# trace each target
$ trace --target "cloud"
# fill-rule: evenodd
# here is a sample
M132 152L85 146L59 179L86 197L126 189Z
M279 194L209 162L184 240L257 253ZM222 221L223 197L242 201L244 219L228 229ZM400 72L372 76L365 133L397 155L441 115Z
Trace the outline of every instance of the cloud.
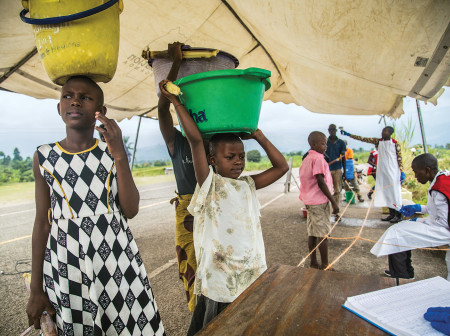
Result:
M327 134L328 125L332 123L343 127L351 133L372 137L380 136L384 123L379 123L381 116L351 116L327 114L316 114L294 104L274 103L270 101L265 101L262 106L259 127L274 144L283 152L298 151L304 151L308 149L307 138L310 132L317 130ZM18 94L0 91L0 99L2 103L0 110L0 150L11 155L14 147L18 147L23 156L31 156L37 147L41 144L62 140L65 136L65 128L56 110L57 100L41 100ZM443 144L450 143L450 120L449 116L450 102L450 91L448 88L439 99L437 106L420 102L421 106L427 139L429 144ZM137 150L144 147L165 146L156 120L142 118ZM403 104L405 114L395 123L399 125L406 125L410 119L415 127L413 143L421 143L421 137L415 99L406 97ZM119 122L123 135L130 136L130 140L134 143L139 117L135 117ZM373 146L347 138L349 147L369 149ZM254 140L246 141L246 149L261 149ZM388 120L388 125L393 122Z

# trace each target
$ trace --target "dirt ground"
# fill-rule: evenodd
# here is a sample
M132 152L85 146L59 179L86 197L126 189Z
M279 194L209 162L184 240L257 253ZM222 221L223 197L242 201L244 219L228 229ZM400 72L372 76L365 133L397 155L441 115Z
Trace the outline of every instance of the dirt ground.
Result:
M138 216L129 222L146 267L167 335L185 335L191 316L186 304L182 285L178 277L177 268L173 262L175 257L174 242L174 209L167 201L173 197L174 181L140 186L141 196L141 210ZM31 239L27 236L31 234L35 206L30 202L0 206L0 269L6 274L0 275L0 335L19 335L28 325L25 311L27 296L20 274L6 275L12 273L29 269L29 259L31 255ZM262 209L261 218L268 266L276 264L297 265L308 252L307 244L306 221L301 212L302 205L298 198L298 189L292 185L290 193L285 194ZM387 257L377 258L369 252L373 243L360 240L334 265L335 271L353 274L361 274L379 277L384 276L383 272L387 267ZM438 276L447 277L447 271L443 251L414 250L413 255L413 263L417 280ZM368 209L369 201L362 203L351 205L344 214L342 222L337 225L331 237L352 237L357 235ZM377 240L389 225L379 220L382 216L380 209L371 209L361 236L368 239ZM263 206L284 192L284 178L275 184L258 192L258 198ZM352 241L331 239L329 243L330 260L334 260ZM308 267L308 260L302 267ZM346 207L343 202L341 208ZM39 334L33 331L32 335Z

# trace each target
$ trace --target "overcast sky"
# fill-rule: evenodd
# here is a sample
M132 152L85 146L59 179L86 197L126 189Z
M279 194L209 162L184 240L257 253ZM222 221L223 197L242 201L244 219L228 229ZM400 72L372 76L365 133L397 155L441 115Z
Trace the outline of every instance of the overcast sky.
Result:
M327 133L328 124L333 123L344 128L351 133L366 136L380 136L383 125L379 116L354 116L332 115L312 113L294 104L274 103L266 100L263 104L260 118L259 127L278 148L284 152L308 150L307 137L310 132L316 130ZM57 100L40 100L18 94L0 91L0 116L1 120L0 129L0 150L8 155L12 154L14 147L18 147L23 157L31 156L38 145L61 140L65 137L65 128L56 110ZM450 143L450 91L448 87L445 93L439 98L437 106L421 103L423 117L428 144L443 144ZM157 121L143 118L141 125L141 130L138 142L137 151L141 148L164 144ZM397 125L406 124L410 119L415 126L414 144L421 142L419 125L415 100L411 98L405 98L403 106L405 113L400 119L396 121ZM124 135L130 136L134 143L138 120L138 117L118 123ZM349 139L349 147L354 148L363 147L370 150L371 146ZM247 142L246 148L253 149L257 145ZM392 124L392 120L387 120L388 124Z

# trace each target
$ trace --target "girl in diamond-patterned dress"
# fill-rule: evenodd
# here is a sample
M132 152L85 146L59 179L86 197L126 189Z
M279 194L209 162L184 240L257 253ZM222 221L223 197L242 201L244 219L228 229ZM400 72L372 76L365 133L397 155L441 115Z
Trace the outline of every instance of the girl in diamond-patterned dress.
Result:
M164 330L145 269L136 244L127 223L127 218L132 218L137 214L139 206L139 194L132 178L118 125L112 120L105 117L106 109L103 105L103 93L96 83L85 77L72 77L62 88L58 111L66 125L67 138L57 143L40 146L34 156L34 171L36 183L36 214L32 242L32 270L31 293L27 308L30 323L38 327L41 314L46 311L54 317L59 335L164 335ZM104 136L106 143L93 138L94 127ZM97 119L105 125L105 130L94 126Z

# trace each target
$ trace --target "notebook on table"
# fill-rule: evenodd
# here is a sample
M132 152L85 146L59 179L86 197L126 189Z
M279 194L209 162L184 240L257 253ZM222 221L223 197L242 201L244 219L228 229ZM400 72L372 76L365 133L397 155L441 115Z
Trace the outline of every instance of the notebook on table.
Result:
M432 278L375 291L355 296L348 297L343 306L345 308L388 333L392 335L418 335L441 336L443 334L432 328L430 324L423 316L429 307L445 306L446 307L450 306L450 282L441 277Z

